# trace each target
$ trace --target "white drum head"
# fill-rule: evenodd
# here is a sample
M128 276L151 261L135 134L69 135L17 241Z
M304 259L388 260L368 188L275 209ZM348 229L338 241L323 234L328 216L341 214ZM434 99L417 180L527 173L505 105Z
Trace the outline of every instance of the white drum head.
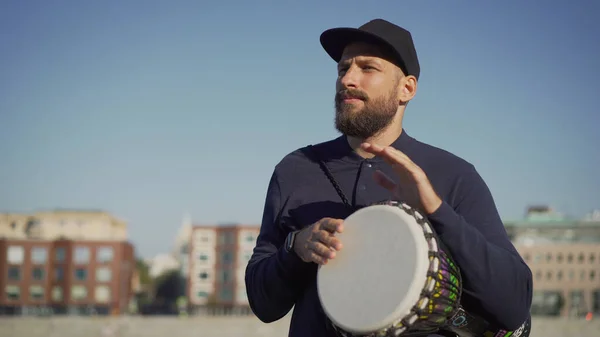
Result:
M426 274L429 267L428 252L428 245L421 228L413 217L398 207L387 205L375 205L360 209L348 217L344 222L344 232L335 235L341 240L343 247L331 261L319 268L317 279L319 297L325 312L335 325L349 333L367 333L379 330L408 315L412 306L417 303L426 281Z

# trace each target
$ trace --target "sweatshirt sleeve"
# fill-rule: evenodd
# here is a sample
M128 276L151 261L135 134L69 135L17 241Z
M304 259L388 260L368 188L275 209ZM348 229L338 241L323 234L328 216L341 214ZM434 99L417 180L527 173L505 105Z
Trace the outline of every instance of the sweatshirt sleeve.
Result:
M245 275L245 283L250 307L256 316L262 321L267 323L277 321L288 313L294 305L306 282L308 269L311 264L303 262L294 252L286 252L284 245L287 234L296 229L290 224L289 218L282 199L280 183L275 170L272 176L268 187L259 236L251 258L246 268Z
M465 300L474 303L466 303L465 310L471 304L483 309L483 313L475 313L509 331L517 329L529 317L532 298L532 273L511 242L501 220L489 189L473 166L471 171L459 178L455 185L453 199L454 207L444 201L438 210L428 217L432 225L460 268L463 282L463 292L471 297Z

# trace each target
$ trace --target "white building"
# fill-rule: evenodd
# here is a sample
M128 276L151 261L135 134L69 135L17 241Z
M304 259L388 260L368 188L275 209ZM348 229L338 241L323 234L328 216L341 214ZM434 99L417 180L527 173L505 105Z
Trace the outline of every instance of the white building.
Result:
M221 306L238 307L244 307L248 306L244 277L246 266L252 254L259 231L259 226L229 225L221 226L193 226L189 250L189 261L188 294L189 300L192 305L200 306L208 304L216 304Z

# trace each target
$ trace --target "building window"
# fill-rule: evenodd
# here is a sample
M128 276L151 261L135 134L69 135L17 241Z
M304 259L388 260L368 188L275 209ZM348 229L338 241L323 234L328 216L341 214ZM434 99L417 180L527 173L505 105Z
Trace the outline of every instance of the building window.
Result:
M209 274L206 272L202 272L199 274L199 278L202 280L207 280L209 278Z
M98 247L96 259L98 263L107 263L112 261L113 260L114 252L112 247L100 247L99 249Z
M20 296L20 290L19 286L11 285L9 285L5 287L6 297L9 300L19 300Z
M572 263L573 261L573 254L571 253L569 253L567 257L567 261L568 263Z
M582 302L584 297L583 292L584 291L575 291L575 290L570 292L571 308L575 308L581 305L581 301Z
M199 256L199 260L202 261L208 261L208 257L209 258L207 254L205 253L201 253Z
M595 255L594 253L590 253L589 259L590 263L594 263L595 259Z
M62 267L55 267L54 270L54 279L57 281L62 281L64 278L64 271Z
M21 278L20 267L19 267L12 266L8 268L8 274L7 276L8 280L15 281L20 281Z
M199 231L197 232L196 233L196 240L202 243L207 243L210 241L210 237L208 233L205 231Z
M562 263L563 259L563 255L562 253L558 253L557 257L557 261L558 263Z
M86 299L87 295L87 289L85 286L77 285L71 287L71 299L74 300L81 300Z
M7 262L10 264L22 264L24 260L24 248L21 246L9 246L7 250Z
M220 300L223 301L232 301L233 299L233 292L228 288L222 288L220 292Z
M562 280L563 274L563 272L562 271L558 271L557 274L557 278L558 280Z
M102 285L104 286L97 286L95 289L95 300L98 302L102 303L106 303L110 301L110 289L108 286Z
M583 253L580 253L578 257L578 261L579 263L583 263L585 258Z
M75 279L78 281L85 281L87 278L87 270L84 268L76 268L74 272L75 272Z
M203 291L199 291L196 293L196 297L199 299L204 299L208 298L209 294L207 292Z
M34 286L30 286L29 290L30 294L30 298L34 301L39 301L44 299L44 290L42 286L36 285L32 285Z
M35 281L40 281L44 280L44 269L40 267L34 267L32 270L32 279Z
M233 256L231 252L224 252L222 256L222 264L225 265L231 264L233 261Z
M219 238L219 243L222 245L229 245L234 243L234 237L233 232L227 231L223 232L221 232Z
M110 268L104 267L100 267L96 269L96 281L99 282L110 282L112 276L112 272Z
M592 270L591 269L589 277L591 281L595 280L595 272L596 271Z
M79 264L86 264L89 262L90 258L90 251L88 247L76 247L75 250L73 258L74 263Z
M231 281L231 276L229 271L225 270L224 270L220 272L220 281L223 283L227 283Z
M246 237L246 241L249 242L254 242L255 240L255 238L253 234L248 234Z
M63 290L60 286L57 286L53 287L51 295L53 301L57 301L56 302L64 300L63 299Z
M46 263L47 255L47 249L43 247L33 247L31 251L31 260L33 264L44 264Z
M55 250L54 254L55 256L55 262L64 262L66 258L66 249L63 247L57 247Z

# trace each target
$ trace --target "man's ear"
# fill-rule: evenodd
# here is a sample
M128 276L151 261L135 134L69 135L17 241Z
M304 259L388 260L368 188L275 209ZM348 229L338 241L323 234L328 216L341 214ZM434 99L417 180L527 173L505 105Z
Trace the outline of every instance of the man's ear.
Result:
M401 78L399 83L400 89L398 95L398 99L401 104L406 104L416 95L418 84L416 77L412 75L408 75Z

